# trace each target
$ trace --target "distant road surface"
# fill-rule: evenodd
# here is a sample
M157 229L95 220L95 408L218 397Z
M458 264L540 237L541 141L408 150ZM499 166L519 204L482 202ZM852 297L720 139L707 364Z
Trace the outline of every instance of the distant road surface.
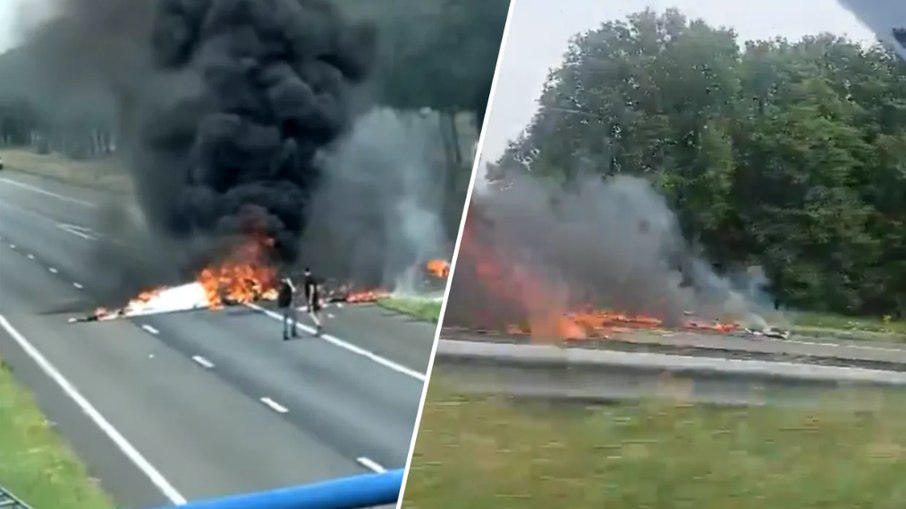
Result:
M0 355L34 393L43 409L121 506L139 508L254 490L273 488L377 470L403 467L407 456L436 328L369 305L328 309L325 339L303 332L298 340L281 342L281 324L272 313L243 307L152 316L98 323L68 324L67 319L93 310L92 289L95 268L88 261L100 226L95 221L101 193L10 171L0 174Z

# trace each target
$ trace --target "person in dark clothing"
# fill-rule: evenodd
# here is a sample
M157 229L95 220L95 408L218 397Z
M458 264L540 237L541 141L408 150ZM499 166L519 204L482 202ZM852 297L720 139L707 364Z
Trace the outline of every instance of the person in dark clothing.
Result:
M305 268L304 276L304 292L307 304L307 308L316 327L316 334L319 335L322 333L323 329L320 317L321 305L321 290L319 281L312 273L310 268Z
M289 276L285 276L282 280L278 293L277 305L283 310L283 337L284 341L288 340L290 336L298 338L296 310L296 288Z

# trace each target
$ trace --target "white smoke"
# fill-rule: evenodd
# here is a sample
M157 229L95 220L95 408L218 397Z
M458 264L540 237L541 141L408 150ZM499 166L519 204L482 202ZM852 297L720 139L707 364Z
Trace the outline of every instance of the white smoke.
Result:
M303 256L319 268L330 267L333 272L350 275L354 281L366 281L398 292L410 294L420 293L425 277L425 263L434 258L450 259L452 244L442 222L446 175L443 147L436 115L420 113L402 113L389 109L375 109L360 117L349 136L338 147L314 206L316 220L303 242ZM305 256L305 245L316 246L329 255L318 259L318 252Z

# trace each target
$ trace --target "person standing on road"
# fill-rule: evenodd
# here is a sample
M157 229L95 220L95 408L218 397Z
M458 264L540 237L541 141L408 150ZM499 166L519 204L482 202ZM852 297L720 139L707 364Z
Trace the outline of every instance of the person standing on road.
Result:
M320 317L321 305L321 293L320 284L317 279L312 273L309 267L305 267L304 291L309 313L316 327L316 335L320 335L323 329Z
M283 312L283 341L289 340L290 336L298 338L296 308L296 288L288 275L283 277L278 293L277 305Z

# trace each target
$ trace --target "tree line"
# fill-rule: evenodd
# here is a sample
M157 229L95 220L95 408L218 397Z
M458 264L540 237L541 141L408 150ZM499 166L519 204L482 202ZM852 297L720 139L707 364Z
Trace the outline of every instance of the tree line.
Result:
M666 195L678 216L684 233L717 267L763 266L772 282L771 290L782 304L801 309L845 313L902 316L906 311L906 63L882 45L868 45L824 33L794 41L780 38L739 43L737 34L671 10L659 14L648 10L574 37L560 67L551 72L540 100L540 108L522 135L513 141L493 169L497 179L511 172L526 172L567 182L589 172L604 176L622 173L644 176Z

